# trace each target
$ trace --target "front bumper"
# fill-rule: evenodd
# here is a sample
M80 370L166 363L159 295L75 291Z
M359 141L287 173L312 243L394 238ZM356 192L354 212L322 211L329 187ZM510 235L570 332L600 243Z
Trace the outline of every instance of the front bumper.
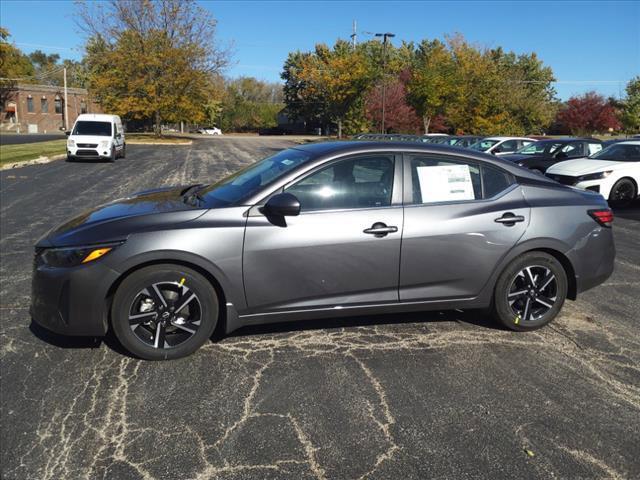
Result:
M593 180L579 181L578 177L563 175L559 175L547 173L546 176L557 181L562 184L585 190L593 191L602 195L606 199L608 199L613 183L609 178L597 179Z
M111 146L103 148L98 145L94 147L92 146L80 146L77 144L74 146L67 146L67 154L69 157L80 158L110 158L111 154Z
M106 334L108 326L108 306L106 300L110 286L117 280L119 275L98 260L94 263L70 268L56 268L35 264L33 272L31 304L30 311L33 321L45 328L59 334L85 336L101 336Z

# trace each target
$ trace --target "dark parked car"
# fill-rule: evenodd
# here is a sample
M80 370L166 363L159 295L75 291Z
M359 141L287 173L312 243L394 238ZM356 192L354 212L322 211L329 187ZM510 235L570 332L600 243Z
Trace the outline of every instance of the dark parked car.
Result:
M483 136L463 135L461 136L449 137L449 145L454 146L460 148L467 148L486 137Z
M540 173L545 173L548 168L556 163L567 160L585 157L598 152L603 148L602 141L596 139L586 138L564 138L562 139L550 139L538 141L522 148L513 154L503 156L503 158L514 162L521 166L525 167Z
M338 316L450 309L489 309L506 328L526 332L546 325L558 314L564 302L604 281L613 272L614 252L611 224L614 217L600 194L575 190L491 155L417 142L315 142L282 151L214 184L150 190L92 209L48 233L37 243L33 277L31 314L36 322L60 334L102 336L111 328L125 349L145 359L168 359L189 355L207 341L218 324L225 333L252 324Z

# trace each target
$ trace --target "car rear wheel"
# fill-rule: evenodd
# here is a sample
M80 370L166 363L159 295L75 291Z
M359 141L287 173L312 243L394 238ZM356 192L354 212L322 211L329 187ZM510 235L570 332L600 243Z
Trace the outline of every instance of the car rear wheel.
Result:
M611 190L609 197L609 201L613 207L625 207L630 205L635 200L637 193L636 186L632 180L628 178L622 178L615 183Z
M212 335L217 323L219 309L217 296L211 284L200 274L191 269L175 265L155 265L138 270L126 277L116 291L111 312L111 320L114 333L123 346L134 355L149 360L162 360L180 358L191 354L203 345Z
M568 284L566 274L560 262L552 256L543 252L529 252L515 259L501 274L496 285L494 296L494 317L507 328L517 331L528 331L537 329L549 323L556 317L563 305L566 298Z

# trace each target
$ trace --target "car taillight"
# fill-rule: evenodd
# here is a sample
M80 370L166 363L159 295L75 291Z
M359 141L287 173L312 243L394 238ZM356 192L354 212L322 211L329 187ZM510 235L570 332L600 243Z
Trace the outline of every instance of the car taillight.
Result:
M588 213L596 222L602 226L610 228L613 221L614 217L613 213L611 209L600 209L596 210L589 210Z

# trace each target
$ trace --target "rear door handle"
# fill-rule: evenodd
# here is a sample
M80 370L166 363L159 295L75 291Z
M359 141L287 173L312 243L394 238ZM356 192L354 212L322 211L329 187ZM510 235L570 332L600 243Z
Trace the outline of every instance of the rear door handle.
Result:
M369 234L373 234L375 237L380 238L385 236L390 233L394 233L398 231L398 228L395 226L388 226L381 222L376 222L369 228L363 230L363 233Z
M495 219L495 222L500 223L506 226L512 226L516 223L525 221L525 217L520 215L516 215L511 212L507 212L503 214L503 216Z

